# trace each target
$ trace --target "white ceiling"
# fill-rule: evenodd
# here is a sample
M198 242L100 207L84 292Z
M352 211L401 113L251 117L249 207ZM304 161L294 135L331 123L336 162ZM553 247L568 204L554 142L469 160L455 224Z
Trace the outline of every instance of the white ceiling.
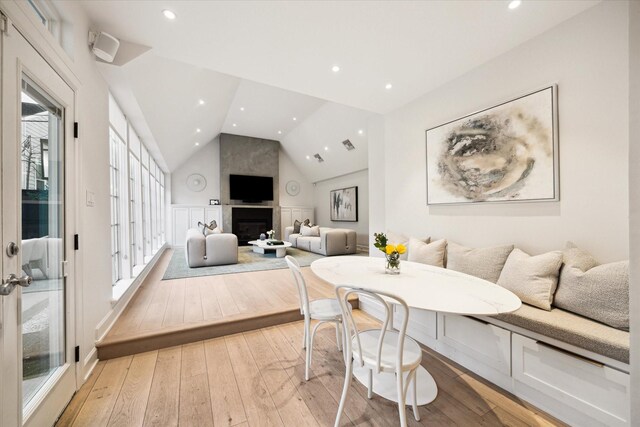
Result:
M519 8L509 11L506 0L476 1L294 1L286 2L264 1L115 1L87 1L83 3L92 20L99 28L128 41L152 47L157 55L235 76L355 107L381 113L393 110L594 5L597 1L562 0L548 1L524 0ZM177 14L176 21L169 21L160 13L167 7ZM330 69L333 64L341 65L342 71L335 75ZM383 88L388 81L394 85L389 92Z
M242 80L235 94L221 132L261 138L280 140L290 131L303 122L306 118L323 105L326 101L320 99L246 80Z
M312 182L316 182L368 168L368 141L366 132L368 120L374 113L331 102L327 102L281 140L282 148L299 167L301 171ZM357 149L348 152L341 142L348 138ZM324 160L321 164L312 156L318 152Z
M82 2L96 30L103 30L128 43L150 46L151 50L121 66L101 64L100 68L122 108L132 121L142 140L153 147L156 143L168 169L172 171L196 151L195 141L204 145L222 132L280 140L286 152L312 182L366 168L366 136L357 135L357 129L366 129L367 112L386 113L457 77L592 6L599 1L524 1L517 10L508 10L506 1L434 1L418 2L396 1L314 1L308 2L238 1L98 1ZM359 148L347 156L341 146L324 153L325 163L306 162L305 157L348 138ZM161 13L166 7L178 14L175 21L167 21ZM330 71L333 64L342 67L338 74ZM386 83L393 83L391 91L384 88Z

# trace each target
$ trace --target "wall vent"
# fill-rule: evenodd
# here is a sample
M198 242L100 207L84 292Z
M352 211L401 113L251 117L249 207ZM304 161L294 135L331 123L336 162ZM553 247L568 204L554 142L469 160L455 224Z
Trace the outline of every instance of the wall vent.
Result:
M354 150L355 148L355 147L351 142L351 141L347 139L348 140L343 141L342 143L348 151Z
M316 153L315 155L314 153L314 158L320 163L324 162L324 159L322 158L320 154Z

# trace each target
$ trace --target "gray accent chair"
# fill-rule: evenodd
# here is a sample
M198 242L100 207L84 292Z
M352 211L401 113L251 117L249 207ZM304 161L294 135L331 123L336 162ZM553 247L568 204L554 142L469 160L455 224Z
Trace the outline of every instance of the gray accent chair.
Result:
M320 227L320 236L302 236L301 234L293 233L293 226L285 227L284 240L290 242L293 247L307 251L327 256L354 254L357 252L357 235L354 230L346 229L337 229L326 227Z
M238 241L237 236L231 233L217 233L204 236L200 230L196 229L188 229L186 238L185 251L186 261L190 268L231 264L236 264L238 261Z

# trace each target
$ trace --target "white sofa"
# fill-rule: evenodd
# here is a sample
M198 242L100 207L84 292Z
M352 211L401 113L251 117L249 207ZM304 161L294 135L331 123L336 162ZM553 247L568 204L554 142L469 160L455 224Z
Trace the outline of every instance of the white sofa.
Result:
M319 227L320 236L303 236L298 233L293 233L294 227L290 226L285 228L284 240L290 242L293 247L304 250L327 256L355 254L357 250L357 235L354 230L344 229L337 229L326 227Z
M216 233L205 236L200 230L194 228L187 231L185 249L185 253L187 264L192 268L196 267L213 266L229 264L236 264L238 261L238 241L237 236L231 233Z

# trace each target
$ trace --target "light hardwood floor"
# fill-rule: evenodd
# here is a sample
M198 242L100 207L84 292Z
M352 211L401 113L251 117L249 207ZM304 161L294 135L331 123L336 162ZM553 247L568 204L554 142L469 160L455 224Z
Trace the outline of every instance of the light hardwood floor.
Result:
M284 269L170 280L163 281L162 277L174 250L168 249L142 284L122 314L107 335L98 345L98 357L102 360L225 335L289 322L300 319L298 296L290 271ZM334 297L334 287L319 279L307 268L303 268L310 299Z
M333 426L343 382L344 363L335 345L334 329L328 326L322 327L316 337L311 380L304 382L304 355L301 345L303 322L294 322L253 331L99 362L91 377L76 395L56 426L293 426ZM409 426L541 426L562 425L558 421L479 378L465 369L428 349L423 354L423 365L432 373L439 387L438 397L431 404L420 407L421 422L416 422L408 410ZM397 406L377 396L370 400L366 399L366 389L355 380L349 394L342 425L375 426L398 426ZM371 318L356 309L357 322L365 325L378 324Z

